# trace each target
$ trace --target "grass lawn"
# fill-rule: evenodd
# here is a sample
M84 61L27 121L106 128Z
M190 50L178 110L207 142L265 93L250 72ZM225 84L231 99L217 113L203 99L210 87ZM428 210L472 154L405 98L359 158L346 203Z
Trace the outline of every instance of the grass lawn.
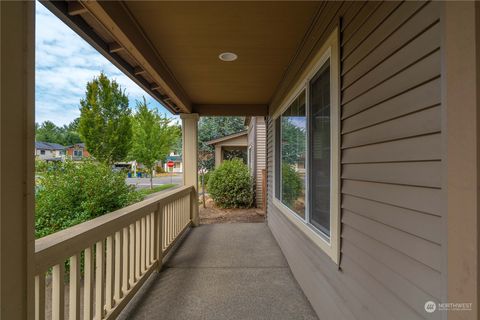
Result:
M137 190L138 193L143 197L145 197L151 194L168 189L173 187L177 185L175 184L163 184L165 185L154 186L153 189L147 188L145 188Z

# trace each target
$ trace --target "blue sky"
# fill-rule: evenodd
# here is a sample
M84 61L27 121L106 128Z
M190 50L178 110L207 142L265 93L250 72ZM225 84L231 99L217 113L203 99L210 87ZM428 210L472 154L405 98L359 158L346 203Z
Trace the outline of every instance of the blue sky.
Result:
M49 119L57 125L67 124L80 115L79 108L79 101L84 96L86 83L91 80L102 71L108 76L116 80L127 93L132 109L136 104L136 100L141 100L142 96L146 97L149 108L157 107L160 112L172 117L173 115L162 106L99 53L79 36L37 1L36 4L36 94L35 98L36 106L36 122L40 123Z

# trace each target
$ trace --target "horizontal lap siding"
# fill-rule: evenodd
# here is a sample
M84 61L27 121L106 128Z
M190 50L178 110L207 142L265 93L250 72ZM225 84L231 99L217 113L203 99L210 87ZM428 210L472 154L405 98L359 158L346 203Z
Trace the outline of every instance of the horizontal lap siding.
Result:
M439 301L442 294L442 247L443 239L441 209L442 134L441 129L440 44L441 32L439 20L441 4L417 2L357 2L328 4L320 15L318 24L327 30L333 30L338 18L342 16L341 35L341 103L342 113L341 128L342 138L341 149L342 207L341 260L340 269L287 219L273 204L273 119L268 120L267 158L268 166L268 222L288 260L294 274L321 319L439 319L440 313L426 314L423 304L428 300ZM319 32L319 40L329 35Z
M256 118L256 149L255 154L257 167L256 165L256 178L257 176L256 183L256 193L257 207L262 207L263 201L263 187L262 182L263 184L262 170L266 168L266 133L265 122L261 119Z

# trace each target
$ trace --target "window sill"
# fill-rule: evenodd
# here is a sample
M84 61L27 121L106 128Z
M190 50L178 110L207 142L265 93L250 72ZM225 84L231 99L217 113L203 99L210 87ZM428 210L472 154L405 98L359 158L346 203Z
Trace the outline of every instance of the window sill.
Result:
M278 210L286 217L302 232L316 245L323 251L338 265L338 255L335 249L333 248L329 239L318 231L312 226L308 224L282 203L278 199L274 198L273 203Z

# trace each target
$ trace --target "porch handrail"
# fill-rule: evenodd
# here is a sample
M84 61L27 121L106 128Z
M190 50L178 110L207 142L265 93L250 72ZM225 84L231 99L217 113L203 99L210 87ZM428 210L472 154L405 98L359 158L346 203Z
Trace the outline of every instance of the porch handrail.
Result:
M65 319L65 262L69 260L69 284L68 319L75 319L100 319L110 319L116 317L151 273L161 267L162 258L179 236L195 221L198 208L195 188L191 186L184 186L137 203L39 239L35 241L35 311L36 319L41 320L45 319L46 302L45 297L45 281L51 269L51 319ZM83 307L80 311L80 288L83 283ZM83 273L81 266L82 258L84 262Z

